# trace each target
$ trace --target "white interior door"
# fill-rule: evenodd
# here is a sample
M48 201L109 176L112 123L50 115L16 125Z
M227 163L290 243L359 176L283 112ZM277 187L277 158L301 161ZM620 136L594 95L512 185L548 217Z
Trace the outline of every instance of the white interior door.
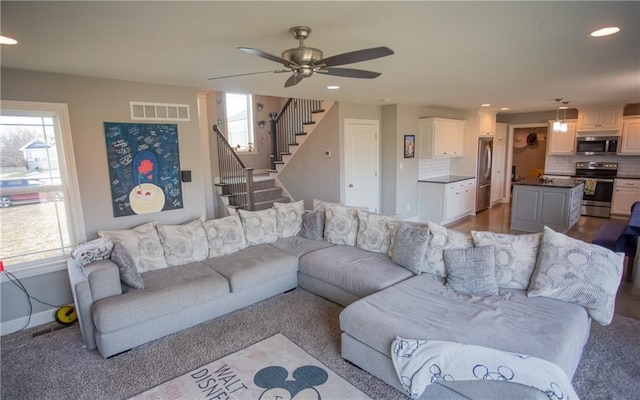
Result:
M359 120L345 119L345 135L344 142L345 149L344 154L345 160L345 204L351 206L361 206L368 207L369 211L378 212L380 199L379 188L379 121L375 120Z

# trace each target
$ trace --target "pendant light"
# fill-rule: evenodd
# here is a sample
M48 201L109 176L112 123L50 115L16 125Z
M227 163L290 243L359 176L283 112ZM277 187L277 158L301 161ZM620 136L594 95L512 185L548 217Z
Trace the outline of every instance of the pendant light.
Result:
M556 118L554 122L553 121L552 130L555 132L567 132L568 128L567 124L559 119L559 114L560 106L556 111ZM561 98L556 98L555 101L559 104L561 103L563 99ZM565 118L566 116L566 108L565 110Z
M560 125L560 132L567 132L568 130L568 125L566 121L566 114L568 106L566 105L570 102L568 101L563 101L563 107L561 107L563 110L563 119Z

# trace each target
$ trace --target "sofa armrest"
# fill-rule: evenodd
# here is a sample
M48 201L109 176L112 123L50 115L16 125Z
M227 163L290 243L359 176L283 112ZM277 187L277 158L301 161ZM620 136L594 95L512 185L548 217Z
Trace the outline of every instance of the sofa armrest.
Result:
M68 259L67 264L67 268L73 296L83 341L88 350L96 348L94 333L94 328L92 314L92 306L94 302L102 298L122 294L122 287L120 281L118 268L112 261L108 260L97 261L89 264L83 267L76 261L72 259Z

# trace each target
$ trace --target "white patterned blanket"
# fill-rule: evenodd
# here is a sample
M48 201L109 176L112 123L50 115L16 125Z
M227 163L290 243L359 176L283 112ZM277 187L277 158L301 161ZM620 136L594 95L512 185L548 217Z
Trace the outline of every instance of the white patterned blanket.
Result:
M505 381L522 384L543 391L550 399L574 400L579 399L565 372L555 364L539 358L480 346L444 341L407 339L396 337L392 344L391 357L398 376L404 388L414 400L423 393L427 386L437 381L494 380Z

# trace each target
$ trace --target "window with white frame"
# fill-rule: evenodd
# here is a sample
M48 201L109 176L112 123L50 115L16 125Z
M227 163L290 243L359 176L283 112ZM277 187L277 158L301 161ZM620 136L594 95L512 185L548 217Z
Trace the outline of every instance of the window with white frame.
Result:
M227 128L227 139L232 148L239 152L251 153L256 151L255 147L253 126L252 97L250 94L231 93L225 93L225 104Z
M0 258L7 269L18 270L31 267L63 266L73 245L85 238L73 159L67 106L62 104L3 101L0 111L0 221Z

